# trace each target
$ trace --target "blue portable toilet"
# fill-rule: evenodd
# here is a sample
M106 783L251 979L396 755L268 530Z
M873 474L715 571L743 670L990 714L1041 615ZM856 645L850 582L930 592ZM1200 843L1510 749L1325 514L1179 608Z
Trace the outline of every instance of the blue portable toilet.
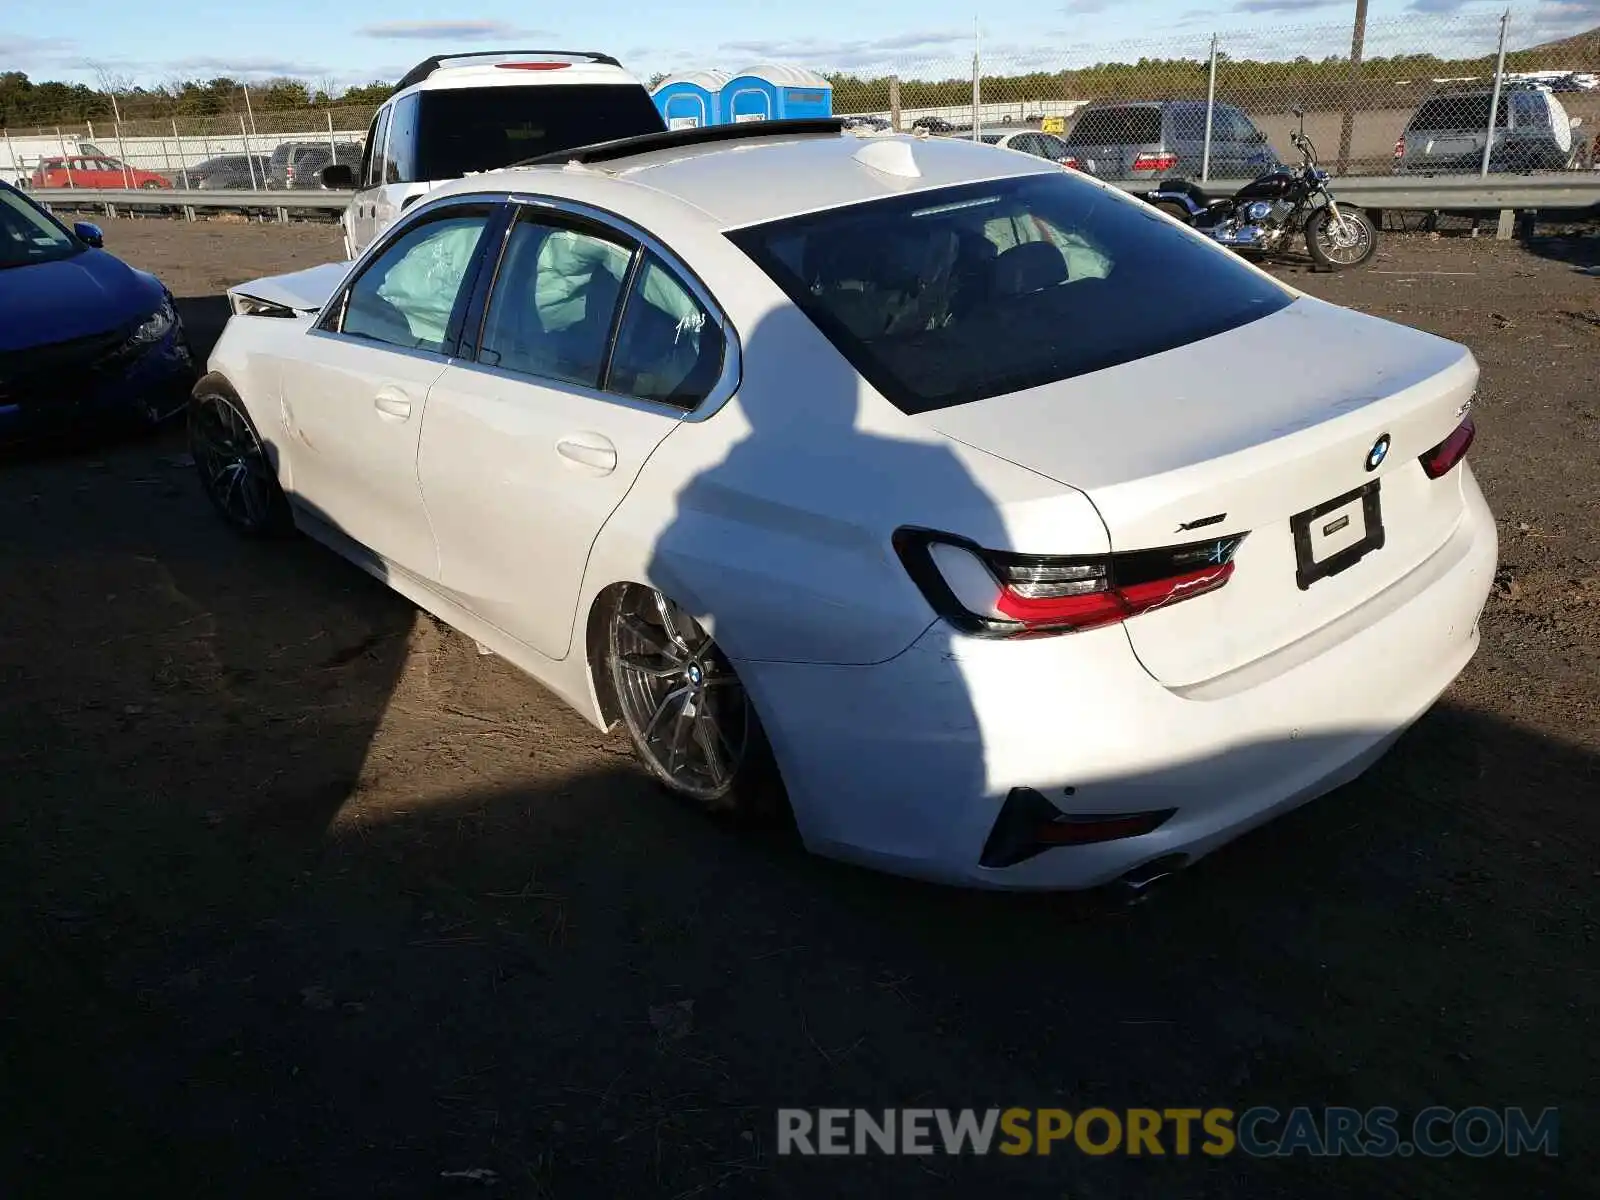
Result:
M674 129L703 127L721 123L720 94L729 77L726 72L713 69L675 74L663 79L652 91L651 95L669 130Z
M739 72L722 86L722 120L727 123L772 119L792 119L832 116L832 88L828 81L816 72L797 66L778 64L764 64Z

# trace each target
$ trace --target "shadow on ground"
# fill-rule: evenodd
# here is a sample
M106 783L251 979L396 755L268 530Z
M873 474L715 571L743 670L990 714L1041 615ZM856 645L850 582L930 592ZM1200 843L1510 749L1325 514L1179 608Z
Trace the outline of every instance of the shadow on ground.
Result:
M396 682L436 628L376 582L306 542L246 545L225 534L190 485L135 446L105 460L23 465L3 481L27 508L0 571L0 776L7 780L0 845L0 992L4 997L0 1174L8 1195L436 1195L464 1186L443 1173L492 1170L508 1196L964 1196L999 1185L1009 1195L1096 1197L1578 1194L1574 1158L1307 1162L1091 1159L1071 1151L1032 1161L776 1160L776 1106L1022 1105L1193 1107L1277 1104L1566 1106L1565 1145L1583 1145L1576 1102L1593 1078L1594 967L1577 950L1593 935L1596 817L1574 798L1595 793L1596 756L1446 703L1363 779L1209 860L1146 906L1120 910L1078 897L1001 897L922 887L823 863L779 844L737 839L667 801L622 754L595 753L575 767L545 766L537 733L513 782L418 784L373 756L396 712ZM471 750L493 731L440 724L405 734L418 758Z

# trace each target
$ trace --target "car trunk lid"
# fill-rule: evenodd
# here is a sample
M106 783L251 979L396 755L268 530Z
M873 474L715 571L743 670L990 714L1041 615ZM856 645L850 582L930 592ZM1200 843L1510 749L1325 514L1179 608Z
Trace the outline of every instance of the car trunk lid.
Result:
M1134 617L1124 626L1135 651L1152 675L1169 686L1190 686L1239 668L1316 631L1401 578L1445 542L1460 520L1463 503L1458 477L1428 480L1418 458L1454 431L1471 400L1479 370L1470 352L1455 343L1305 297L1271 316L1208 339L1103 371L1021 392L927 413L920 418L941 432L1085 492L1102 517L1117 553L1244 536L1226 588ZM1353 564L1333 574L1321 572L1340 553ZM1027 547L1023 551L1072 553L1071 547Z

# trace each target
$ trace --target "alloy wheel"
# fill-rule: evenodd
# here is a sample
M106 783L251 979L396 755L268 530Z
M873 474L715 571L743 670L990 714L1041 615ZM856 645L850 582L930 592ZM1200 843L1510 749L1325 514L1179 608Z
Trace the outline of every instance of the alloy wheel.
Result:
M714 809L733 808L732 794L745 769L758 732L750 702L735 672L707 632L675 603L651 589L635 588L616 606L610 622L608 663L621 713L641 760L665 785Z
M231 398L213 392L198 397L191 416L191 451L204 488L215 505L231 523L245 532L264 532L278 524L281 493L271 465L252 424Z

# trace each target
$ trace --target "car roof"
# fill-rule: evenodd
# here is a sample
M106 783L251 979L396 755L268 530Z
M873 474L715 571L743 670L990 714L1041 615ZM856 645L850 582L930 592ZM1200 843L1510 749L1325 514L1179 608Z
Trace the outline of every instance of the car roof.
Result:
M589 164L565 166L552 162L471 175L433 190L429 198L464 192L527 192L561 196L570 192L593 197L595 180L605 180L637 190L633 198L641 207L665 199L690 207L724 230L835 207L965 183L1055 171L1050 164L961 138L920 137L915 135L837 133L830 135L786 134L775 130L771 135L661 148ZM919 174L911 178L874 168L856 158L866 147L887 144L907 145ZM670 140L670 134L640 142Z
M411 92L458 88L513 87L594 84L631 85L643 88L642 82L625 70L615 58L598 52L547 50L523 50L519 51L478 51L431 56L408 71L395 86L394 98Z

